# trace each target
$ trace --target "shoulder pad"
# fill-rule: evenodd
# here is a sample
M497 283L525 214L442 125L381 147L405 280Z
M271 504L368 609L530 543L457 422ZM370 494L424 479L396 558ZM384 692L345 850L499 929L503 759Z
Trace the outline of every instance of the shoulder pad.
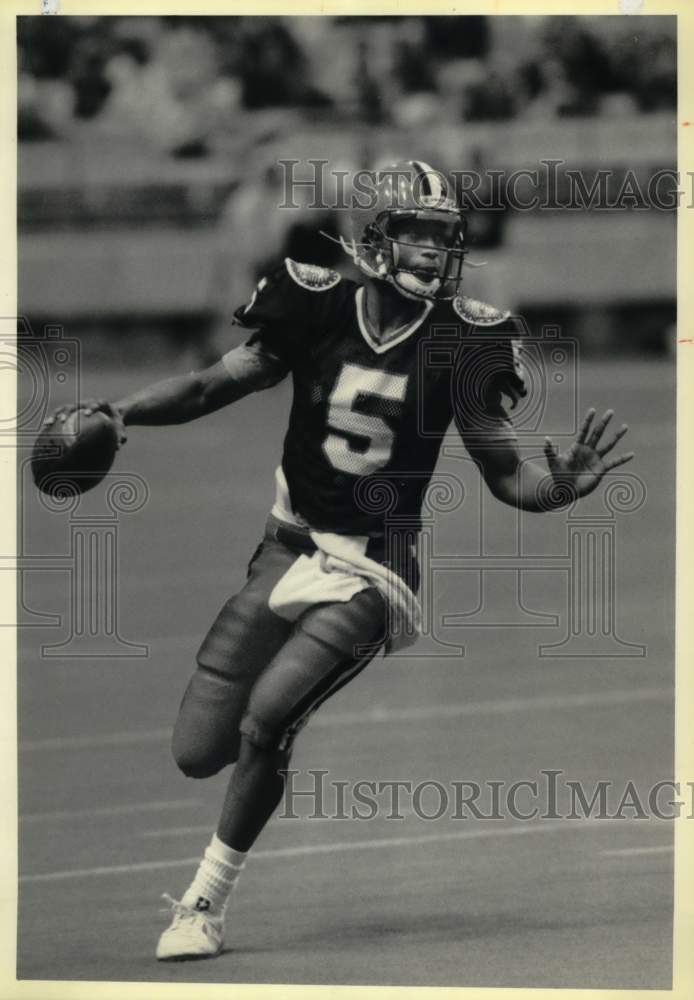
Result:
M486 326L496 325L508 319L511 315L509 310L503 311L487 303L465 296L457 296L453 301L453 308L459 317L470 324Z
M296 283L302 287L311 291L322 292L334 287L342 280L340 274L331 269L316 265L297 262L289 258L285 258L285 265L289 274Z

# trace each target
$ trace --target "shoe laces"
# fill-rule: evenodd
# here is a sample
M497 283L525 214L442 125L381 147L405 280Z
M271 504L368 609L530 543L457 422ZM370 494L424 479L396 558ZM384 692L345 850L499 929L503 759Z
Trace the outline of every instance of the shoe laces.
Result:
M166 908L160 908L160 912L168 912L170 908L173 912L174 918L180 921L201 916L201 914L193 908L175 899L169 893L162 893L162 898L170 905Z
M198 910L180 901L175 899L169 894L164 892L161 897L169 904L167 908L160 908L160 912L164 913L173 910L174 919L178 922L191 921L195 921L201 918L205 921L213 922L214 915Z

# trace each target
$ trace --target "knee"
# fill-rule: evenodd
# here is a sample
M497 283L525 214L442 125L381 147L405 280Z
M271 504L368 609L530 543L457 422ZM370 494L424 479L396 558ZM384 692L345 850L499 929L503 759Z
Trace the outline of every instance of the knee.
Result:
M225 747L223 752L189 742L184 743L176 739L175 733L172 745L172 754L175 762L180 771L187 777L198 779L202 779L214 776L227 765L233 763L238 758L238 746Z
M282 740L278 741L280 745L274 742L270 745L265 744L261 745L244 735L241 740L237 769L240 774L260 768L264 771L268 769L277 774L283 783L285 777L283 772L288 768L293 752L293 742L286 743Z
M263 711L261 706L250 704L242 719L239 729L242 737L241 744L241 758L253 757L266 757L283 753L286 749L290 748L293 741L293 735L279 712Z
M238 756L240 736L238 729L238 708L230 698L224 683L215 672L203 666L199 666L188 685L180 706L172 737L171 750L176 764L185 776L196 778L206 778L217 774L223 767L236 761Z
M177 766L182 773L187 777L199 779L207 778L216 775L223 765L204 756L189 752L189 751L178 752L174 750L173 756Z

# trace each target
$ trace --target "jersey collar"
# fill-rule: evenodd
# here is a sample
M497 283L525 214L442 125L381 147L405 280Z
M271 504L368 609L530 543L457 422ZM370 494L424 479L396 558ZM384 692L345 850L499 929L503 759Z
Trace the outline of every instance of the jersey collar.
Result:
M360 286L357 290L355 295L357 319L360 332L367 343L375 353L381 354L405 340L419 328L435 304L430 300L423 300L424 309L419 317L402 329L401 333L383 343L376 341L369 332L366 320L364 305L364 287Z

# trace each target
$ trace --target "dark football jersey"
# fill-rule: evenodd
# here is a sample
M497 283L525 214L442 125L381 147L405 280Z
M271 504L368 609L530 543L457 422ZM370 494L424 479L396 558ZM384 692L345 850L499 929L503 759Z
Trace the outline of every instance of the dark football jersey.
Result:
M288 260L275 272L260 281L249 303L235 312L235 322L254 330L246 345L264 351L293 376L294 394L281 462L294 512L318 530L365 535L384 531L386 519L418 529L423 496L432 477L444 435L453 419L464 436L482 435L486 440L514 438L514 430L500 401L503 392L515 402L525 392L516 339L520 330L509 314L463 297L451 302L423 302L420 316L383 345L372 339L364 315L364 288L332 271Z

